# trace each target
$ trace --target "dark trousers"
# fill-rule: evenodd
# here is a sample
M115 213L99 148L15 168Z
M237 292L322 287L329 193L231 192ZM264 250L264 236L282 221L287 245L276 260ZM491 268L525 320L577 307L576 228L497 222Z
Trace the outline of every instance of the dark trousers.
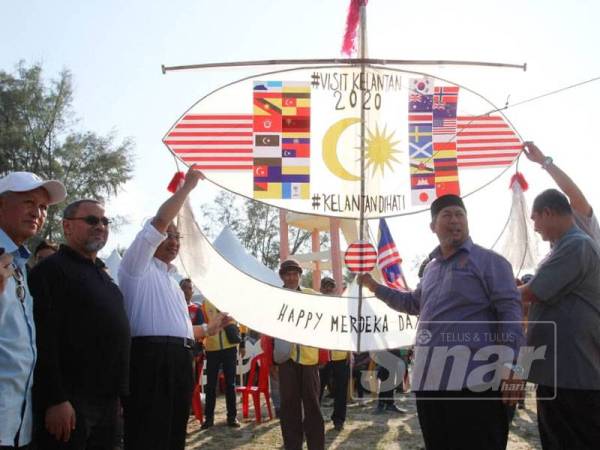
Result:
M206 361L207 379L205 389L206 400L205 411L206 422L213 423L214 419L214 412L216 400L216 388L219 369L222 368L225 380L225 388L227 412L227 420L230 421L236 418L237 413L236 406L235 382L237 358L237 347L232 347L227 349L215 351L206 351Z
M321 386L320 389L320 398L322 399L325 386L330 377L333 377L333 386L334 406L331 418L334 424L344 424L346 417L347 401L347 397L349 377L349 362L346 359L342 360L328 362L319 372Z
M137 341L133 338L130 359L130 396L124 399L123 404L124 410L125 450L183 450L185 446L187 424L190 412L193 385L192 350L173 343L153 343Z
M403 391L403 378L397 379L399 377L403 375L399 373L397 378L395 373L391 374L387 368L383 366L377 366L377 377L380 381L389 383L390 381L394 381L394 385L395 387L390 390L383 391L379 388L378 397L378 405L383 405L394 404L395 394L396 387ZM389 376L394 376L394 380L388 380Z
M425 445L427 450L504 450L507 444L508 434L508 420L504 404L498 399L481 397L499 397L497 392L477 393L464 390L460 391L416 392L418 417Z
M114 446L117 427L118 397L106 398L91 398L80 396L74 396L69 400L75 411L76 417L76 427L72 432L68 442L61 442L55 439L46 429L44 423L44 413L35 419L38 424L34 443L36 450L113 450Z
M560 450L567 449L571 450L596 449L600 447L600 390L581 390L558 388L540 385L537 388L537 403L538 425L543 449ZM551 400L540 400L539 398L552 398L556 393L556 398Z
M279 366L280 395L281 399L280 414L280 424L284 442L285 450L302 450L303 436L306 436L308 450L324 450L324 422L321 414L319 402L320 385L318 365L306 366L289 360Z

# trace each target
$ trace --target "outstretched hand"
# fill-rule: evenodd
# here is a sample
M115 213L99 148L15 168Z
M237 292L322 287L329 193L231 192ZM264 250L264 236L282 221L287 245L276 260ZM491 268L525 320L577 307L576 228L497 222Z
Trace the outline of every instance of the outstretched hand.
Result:
M526 141L523 145L523 151L527 158L531 161L540 164L544 163L545 156L541 150L531 141Z
M190 189L194 189L200 180L206 179L204 175L200 170L197 170L195 165L192 165L187 172L185 176L184 182L184 186Z
M359 283L368 288L371 292L375 292L376 288L377 288L378 284L369 273L365 273L364 274L360 274L357 278Z

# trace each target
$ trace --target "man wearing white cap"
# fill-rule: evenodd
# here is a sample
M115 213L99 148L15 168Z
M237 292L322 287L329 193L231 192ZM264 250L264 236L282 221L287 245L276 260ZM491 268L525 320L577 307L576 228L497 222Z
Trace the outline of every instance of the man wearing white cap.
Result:
M64 186L57 180L44 181L31 172L13 172L0 179L0 246L3 250L0 260L0 330L0 449L26 448L31 441L32 427L31 391L36 354L32 301L28 288L25 264L30 255L23 243L39 232L43 226L46 218L48 205L59 203L65 199L66 193Z

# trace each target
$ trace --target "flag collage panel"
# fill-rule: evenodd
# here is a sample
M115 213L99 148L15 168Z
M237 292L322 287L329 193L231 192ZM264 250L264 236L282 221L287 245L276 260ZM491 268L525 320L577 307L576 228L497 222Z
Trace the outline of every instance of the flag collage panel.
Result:
M253 171L254 189L254 199L308 199L310 194L310 84L303 82L255 81L253 89L253 134L254 166Z
M433 139L432 135L433 117L432 113L433 105L433 79L429 78L410 79L410 85L408 109L409 151L409 158L412 205L429 205L435 198L435 172L433 162Z

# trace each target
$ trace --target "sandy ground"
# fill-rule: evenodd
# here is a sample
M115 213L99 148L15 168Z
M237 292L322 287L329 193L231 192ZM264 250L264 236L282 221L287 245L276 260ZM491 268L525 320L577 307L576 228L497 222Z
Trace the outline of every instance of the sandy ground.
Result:
M354 403L349 405L344 430L340 432L334 430L331 421L326 422L325 433L327 449L359 449L363 450L372 449L424 449L413 397L409 396L397 401L398 405L408 410L408 414L402 416L395 413L374 414L375 403L371 400L365 403ZM283 444L278 419L255 424L252 413L248 419L241 418L241 407L238 407L241 428L233 429L226 426L224 399L222 395L217 398L217 408L215 420L215 426L205 431L199 430L199 422L191 415L188 430L187 449L217 450L236 449L254 450L281 449ZM518 410L510 430L508 449L515 450L541 449L536 421L535 402L530 396L526 402L526 409ZM332 408L324 405L322 411L324 418L330 417ZM263 415L266 416L266 408L263 406Z

